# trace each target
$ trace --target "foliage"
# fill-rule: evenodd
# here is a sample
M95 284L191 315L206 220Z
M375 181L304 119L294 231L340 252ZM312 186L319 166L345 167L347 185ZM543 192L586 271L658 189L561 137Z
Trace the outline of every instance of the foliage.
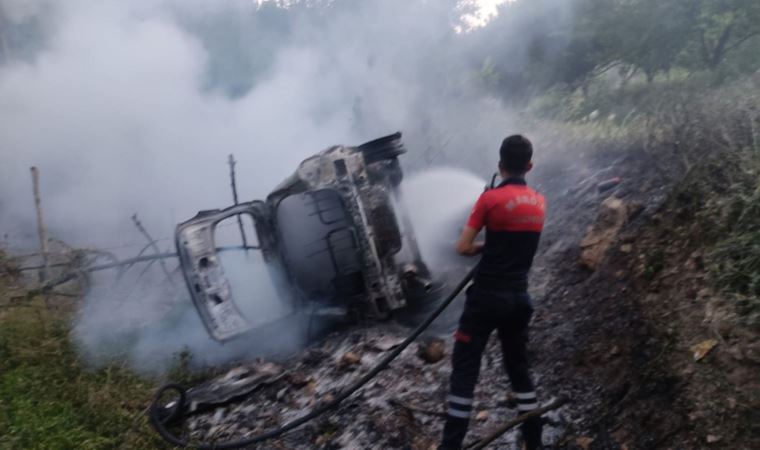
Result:
M718 289L736 300L737 311L751 324L760 326L760 111L757 106L759 100L755 83L749 80L703 94L683 95L683 105L671 104L669 110L670 118L658 112L658 122L670 130L667 134L662 134L672 146L680 148L684 158L684 166L687 175L673 195L680 208L675 212L691 224L690 239L699 239L705 251L707 267L713 282ZM671 116L680 109L684 111L675 121Z
M501 82L498 89L504 97L515 99L515 93L541 92L553 86L587 87L588 83L603 76L614 78L622 86L639 75L651 84L659 76L669 77L685 71L690 74L707 71L718 83L760 70L760 2L752 0L673 0L665 2L658 0L540 0L528 2L519 0L504 5L498 18L471 37L480 44L470 46L484 50L479 56L498 70Z
M585 94L581 91L554 90L531 101L528 110L545 117L552 116L558 122L583 130L596 141L607 133L613 132L609 147L613 148L623 142L630 143L639 138L647 152L672 152L664 160L680 161L680 169L651 167L655 171L677 183L666 209L689 231L677 239L686 239L703 251L710 278L716 288L735 301L736 309L748 324L760 327L760 107L760 81L752 77L716 88L704 77L693 77L669 82L662 80L651 84L637 83L621 88L599 80L589 84ZM646 261L645 277L652 278L663 269L663 254L654 251Z
M332 34L324 30L344 30L365 50L369 61L388 51L382 46L403 45L393 40L402 35L415 36L411 44L434 29L434 42L417 54L430 64L415 63L427 85L437 77L463 83L473 72L483 88L512 102L523 102L554 88L584 89L603 76L622 86L639 78L651 84L658 78L707 73L718 85L760 70L760 1L749 0L519 0L502 3L499 15L482 28L463 33L456 32L473 8L473 0L269 0L242 13L240 9L212 9L204 15L183 14L181 8L176 9L182 25L201 42L207 51L209 60L206 82L209 89L218 89L233 97L243 95L257 83L266 80L282 51L290 47L309 47L316 44L329 46ZM42 19L34 17L23 23L10 23L0 9L0 62L17 58L31 59L35 51L45 47ZM439 71L427 71L425 67L438 67Z
M115 365L95 370L88 367L79 357L69 337L69 314L47 309L39 297L22 305L11 305L8 298L10 294L5 281L0 278L0 449L109 449L113 448L134 449L165 448L149 427L145 412L155 385L152 381L140 378L125 368Z
M760 3L754 0L699 0L695 6L695 32L699 37L699 49L703 64L713 70L725 60L727 54L736 49L749 40L760 35Z
M724 208L724 216L727 230L725 236L716 243L710 254L712 275L716 285L726 292L736 296L739 313L747 317L749 322L760 327L760 152L755 149L744 147L746 154L742 155L742 165L738 170L740 175L732 187L732 191ZM752 120L756 126L760 124L760 117L755 116ZM760 134L756 134L754 139L760 139Z

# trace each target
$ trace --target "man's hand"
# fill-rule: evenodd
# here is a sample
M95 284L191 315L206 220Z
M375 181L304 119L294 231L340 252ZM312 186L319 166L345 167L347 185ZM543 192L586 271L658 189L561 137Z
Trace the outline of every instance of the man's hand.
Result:
M475 243L475 239L480 231L469 226L465 226L456 245L456 250L459 254L467 256L476 256L482 252L484 244L480 242Z

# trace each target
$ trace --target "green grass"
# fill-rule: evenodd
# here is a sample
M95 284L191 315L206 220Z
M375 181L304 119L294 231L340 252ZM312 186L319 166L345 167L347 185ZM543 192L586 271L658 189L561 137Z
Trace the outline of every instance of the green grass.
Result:
M145 411L157 382L142 378L125 368L114 365L97 369L89 368L79 357L69 335L71 313L48 310L40 298L33 299L23 305L9 306L10 294L5 280L0 278L0 449L146 449L165 448L148 425Z

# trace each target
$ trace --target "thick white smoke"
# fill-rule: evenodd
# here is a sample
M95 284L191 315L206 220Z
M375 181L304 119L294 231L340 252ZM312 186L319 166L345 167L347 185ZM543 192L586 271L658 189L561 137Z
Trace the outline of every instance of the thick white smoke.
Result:
M101 245L114 242L113 235L138 238L128 219L136 211L145 219L146 225L164 236L176 223L202 209L231 203L226 176L226 154L235 153L239 161L241 197L246 200L262 195L313 150L349 135L349 118L339 111L315 121L308 108L318 105L304 100L320 95L311 89L311 83L322 78L313 51L296 49L284 53L273 70L280 75L264 81L246 96L234 100L202 88L207 55L198 41L167 18L135 16L127 2L74 2L64 8L48 48L38 55L33 63L11 63L0 70L0 135L3 158L1 181L3 210L17 217L4 216L3 225L13 231L26 228L30 222L28 166L37 165L41 169L45 207L50 229L58 236L75 245Z
M434 263L450 260L456 256L453 249L477 197L483 192L487 182L481 178L462 170L447 168L440 168L419 173L406 180L403 187L404 200L409 210L423 258Z
M239 21L255 7L248 1L0 0L1 19L10 23L32 23L38 44L21 57L7 56L0 68L0 233L13 243L32 242L35 232L29 173L31 165L40 167L46 220L51 235L72 245L107 248L144 242L128 218L136 212L155 237L170 238L175 225L201 210L231 205L225 156L233 152L238 160L238 186L241 200L261 199L304 158L334 143L356 144L397 130L405 131L410 152L404 163L417 168L432 163L461 164L488 171L496 164L493 154L500 138L511 131L512 118L497 101L478 95L467 80L452 80L447 72L453 61L446 53L446 40L453 39L450 1L433 8L429 2L364 1L322 22L304 19L284 42L238 42L252 51L277 48L273 61L242 93L231 96L208 77L220 55L211 53L203 38L224 30L226 16ZM246 353L248 347L222 346L210 340L187 298L171 298L147 280L137 290L114 295L105 284L97 284L80 313L76 334L88 355L109 355L116 340L136 366L148 369L186 347L202 362L215 362ZM189 24L205 24L206 16L217 20L200 32ZM474 191L474 181L466 179L461 192ZM164 250L171 250L171 240L160 241Z

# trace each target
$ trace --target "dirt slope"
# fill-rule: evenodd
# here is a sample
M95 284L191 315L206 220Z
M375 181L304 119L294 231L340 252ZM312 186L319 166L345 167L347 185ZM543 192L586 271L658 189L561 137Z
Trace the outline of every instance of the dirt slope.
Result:
M541 256L540 275L546 286L540 301L540 313L534 325L537 371L543 375L544 389L560 391L574 398L572 416L583 418L575 430L569 430L567 448L613 449L696 448L751 449L760 439L758 412L760 404L760 343L755 332L741 323L726 296L714 291L704 260L712 224L696 219L701 215L714 215L708 201L692 202L694 176L679 177L679 164L662 158L643 157L642 153L616 165L616 173L634 175L634 186L622 186L613 194L631 206L629 218L595 273L579 268L580 250L577 245L577 229L571 225L567 234L553 228L547 239L550 248ZM584 203L562 202L562 217L576 217L580 223L588 223L588 211L600 200L587 197ZM712 180L698 179L699 184L711 184L719 194L720 178Z

